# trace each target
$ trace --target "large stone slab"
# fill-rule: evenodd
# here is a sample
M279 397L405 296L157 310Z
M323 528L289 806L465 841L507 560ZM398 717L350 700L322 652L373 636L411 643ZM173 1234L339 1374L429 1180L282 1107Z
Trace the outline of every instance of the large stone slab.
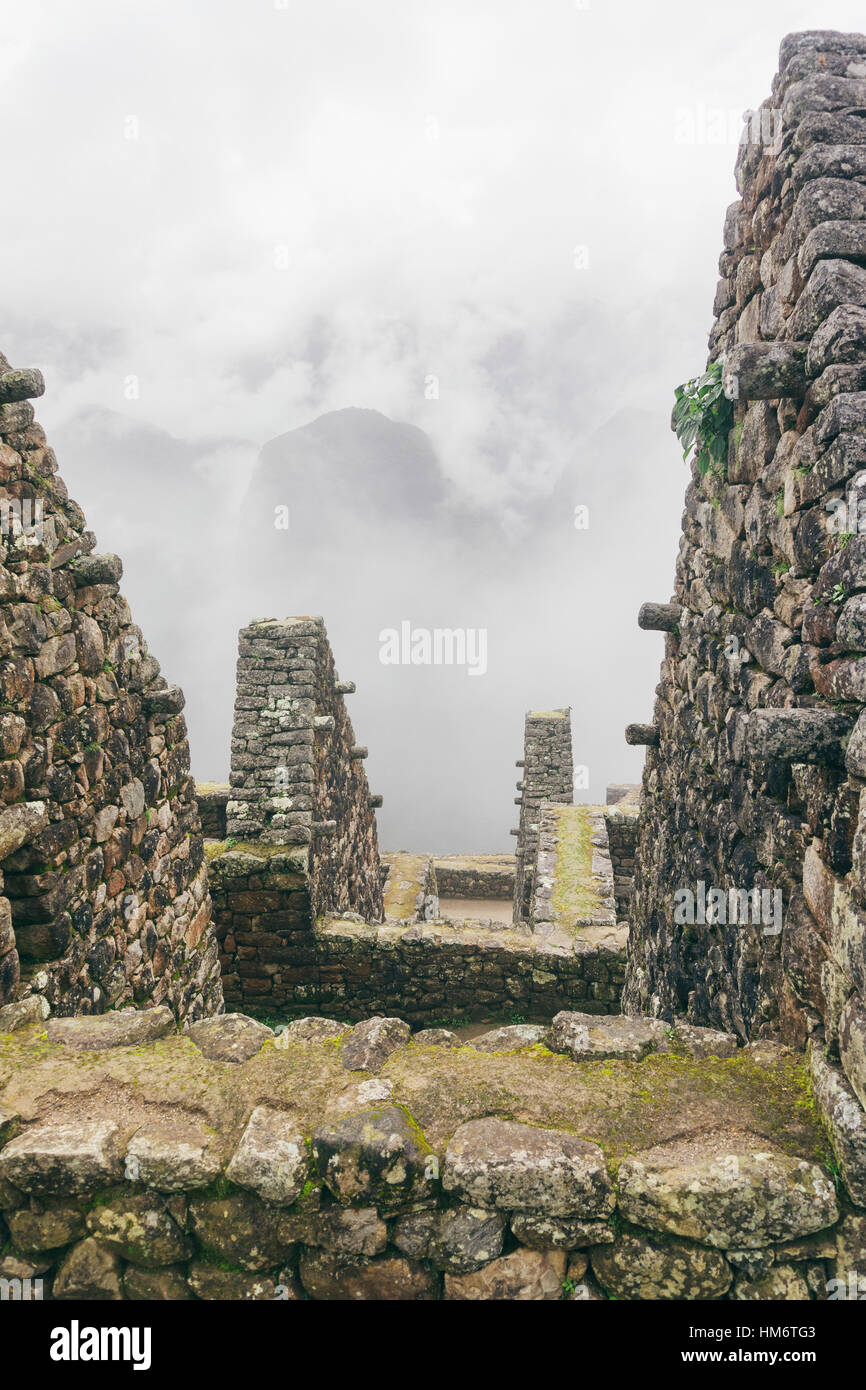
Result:
M198 1021L190 1027L189 1036L205 1057L216 1061L240 1063L248 1060L258 1052L266 1041L275 1037L273 1031L265 1025L243 1014L236 1013L216 1016Z
M686 1237L719 1248L749 1249L811 1233L833 1224L839 1215L834 1185L826 1171L816 1164L771 1150L751 1136L734 1132L721 1132L660 1146L624 1160L618 1171L619 1209L628 1221L655 1231Z
M562 1011L555 1016L551 1026L548 1045L552 1051L563 1053L576 1061L620 1058L639 1061L666 1041L666 1025L659 1020L621 1015L596 1015L577 1012Z
M99 1015L53 1018L47 1024L48 1042L59 1043L77 1050L101 1051L110 1048L141 1045L175 1031L176 1025L172 1011L166 1005L144 1010L123 1010Z
M227 1178L241 1186L252 1189L265 1200L276 1205L291 1205L301 1193L309 1175L309 1154L304 1136L290 1117L284 1113L266 1106L257 1106L251 1113L239 1145L226 1170Z
M614 1196L601 1148L561 1131L540 1128L492 1118L470 1121L458 1129L448 1145L443 1172L443 1188L460 1193L474 1205L501 1210L534 1212L559 1217L605 1218L614 1207Z
M548 1029L545 1025L518 1024L503 1026L477 1036L470 1040L468 1045L480 1051L498 1052L503 1051L518 1051L545 1044L547 1040Z
M0 1151L0 1178L29 1194L66 1196L84 1195L121 1178L121 1127L116 1120L77 1118L73 1120L44 1121L29 1127Z

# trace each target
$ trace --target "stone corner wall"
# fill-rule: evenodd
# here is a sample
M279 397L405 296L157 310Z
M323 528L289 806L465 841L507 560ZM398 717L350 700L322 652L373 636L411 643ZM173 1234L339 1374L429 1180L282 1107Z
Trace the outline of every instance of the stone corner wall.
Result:
M227 836L264 844L309 846L313 918L335 911L353 911L377 921L383 916L382 883L374 812L381 799L371 796L362 764L368 750L357 744L343 697L355 687L338 679L323 622L319 617L258 621L240 631L237 688L230 777L231 796L226 805Z
M525 718L523 759L516 764L522 769L521 779L517 784L520 809L519 825L516 831L516 874L514 898L514 920L518 923L530 920L534 895L540 809L543 802L571 805L574 795L574 783L570 708L547 711L528 711Z
M0 1005L26 994L42 995L56 1012L67 1014L166 1003L179 1021L189 1021L222 1008L221 984L180 688L166 683L118 588L123 566L117 556L94 554L95 540L78 505L70 499L30 400L45 390L39 371L15 371L0 357L0 838L4 898L0 899Z
M383 869L378 850L375 810L382 800L370 794L363 765L368 750L357 744L344 699L355 687L339 679L321 618L290 618L252 623L240 632L229 794L219 784L200 784L199 800L210 826L225 837L208 848L210 881L227 999L261 1011L301 1008L319 997L321 955L314 924L337 913L376 923L384 918Z
M625 1007L666 1017L684 1011L692 1021L730 1028L744 1039L778 1034L799 1048L810 1038L840 1060L861 1106L866 1103L866 552L861 503L866 477L866 35L811 32L785 38L771 96L749 120L736 164L738 199L727 211L709 361L719 361L732 413L725 464L703 474L692 464L672 603L644 605L639 625L664 632L665 651L652 726L631 726L630 739L647 745ZM709 918L702 899L713 889L720 895Z

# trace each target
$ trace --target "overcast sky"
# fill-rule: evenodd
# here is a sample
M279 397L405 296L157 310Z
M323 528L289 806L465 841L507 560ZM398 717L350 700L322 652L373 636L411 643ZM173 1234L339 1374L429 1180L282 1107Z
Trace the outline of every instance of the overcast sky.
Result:
M185 685L195 770L201 778L227 774L235 628L248 618L310 606L325 615L343 674L364 676L352 712L386 807L380 819L388 846L509 849L513 764L529 704L572 704L594 799L609 781L638 779L643 757L621 741L625 720L649 718L662 641L635 628L638 602L670 596L686 471L668 427L673 385L702 368L742 111L768 97L782 35L806 27L863 28L862 4L730 0L724 7L562 0L163 0L0 3L0 119L4 133L2 245L5 319L0 347L17 365L42 367L49 389L39 408L68 484L106 548L125 558L124 589L167 676ZM483 542L485 583L471 596L459 562L447 581L433 555L403 604L380 599L405 581L404 521L367 516L358 553L375 558L378 588L366 622L357 617L364 576L355 553L323 575L247 591L232 561L244 523L242 500L262 445L345 406L369 407L428 434L457 519L483 513L502 534L501 551ZM512 613L523 651L509 650L504 634L487 680L382 687L375 643L379 628L420 613L426 583L430 609L451 625L491 623L491 640ZM570 521L561 495L543 526L536 511L564 471L574 502L597 497L593 539L559 570ZM516 566L522 537L538 563Z

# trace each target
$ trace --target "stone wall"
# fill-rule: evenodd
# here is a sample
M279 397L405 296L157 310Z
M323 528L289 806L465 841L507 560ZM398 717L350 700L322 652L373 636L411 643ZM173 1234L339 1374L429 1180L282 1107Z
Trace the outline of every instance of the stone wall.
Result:
M94 554L95 539L57 471L57 462L28 400L45 390L38 371L16 371L0 356L0 849L5 897L0 900L0 1004L26 993L40 994L61 1014L167 1003L179 1020L194 1020L222 1007L218 962L180 688L165 682L119 590L122 566L117 556Z
M794 34L783 41L772 95L749 125L736 164L739 198L727 211L709 359L720 360L733 412L724 471L691 472L672 605L645 605L640 626L665 630L665 652L652 727L634 726L629 737L648 744L625 1007L723 1026L745 1038L778 1033L799 1047L810 1037L832 1058L841 1055L851 1117L866 1103L866 629L866 544L859 505L866 475L866 35ZM698 883L723 890L768 890L760 921L725 925L674 919L674 894ZM775 917L776 891L784 907L783 922Z
M516 861L513 855L454 855L440 856L433 861L439 895L443 898L454 897L503 899L513 898L515 889Z
M542 803L571 804L573 800L573 767L570 708L550 711L529 711L525 716L524 757L516 765L522 769L521 780L516 784L520 795L516 800L520 807L519 825L515 833L517 838L516 857L517 864L514 903L514 922L528 921L531 915L538 840L539 816Z
M312 917L328 911L355 911L375 921L383 916L382 887L374 809L382 800L370 795L363 764L367 749L357 745L343 696L355 688L338 678L321 618L293 618L254 623L240 632L230 781L232 795L226 806L227 837L270 844L309 845Z
M424 905L431 897L432 859L424 856L394 855L386 891L386 923L368 923L357 914L321 918L313 924L305 847L269 846L249 842L242 846L209 845L208 862L226 1000L266 1017L295 1017L314 1010L356 1020L374 1012L398 1013L416 1026L431 1025L446 1018L468 1022L515 1013L541 1020L568 1006L605 1014L617 1010L625 972L625 944L609 927L591 939L575 934L548 940L498 927L424 919Z
M603 810L614 879L614 885L617 919L626 921L630 917L639 824L639 786L618 786L607 789L607 803Z
M549 1028L506 1027L463 1046L446 1030L414 1035L400 1018L369 1018L353 1028L312 1016L280 1033L236 1014L202 1020L180 1037L169 1009L88 1018L39 1021L0 1027L0 1273L7 1295L69 1301L233 1300L809 1300L843 1297L866 1273L866 1224L829 1168L825 1136L809 1104L806 1060L763 1047L740 1049L733 1036L648 1020L606 1019L563 1012Z
M195 788L196 799L199 811L202 833L205 839L223 840L227 837L226 818L226 806L231 794L231 789L228 783L203 783L197 782Z

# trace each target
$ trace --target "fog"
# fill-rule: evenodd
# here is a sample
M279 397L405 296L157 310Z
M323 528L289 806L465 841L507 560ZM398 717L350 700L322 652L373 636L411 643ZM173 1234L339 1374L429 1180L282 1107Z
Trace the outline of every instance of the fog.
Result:
M418 0L114 3L48 1L3 9L0 102L4 131L4 325L0 348L18 366L41 366L48 391L37 407L67 484L104 549L124 558L123 590L165 675L185 688L194 770L201 780L227 777L238 627L256 617L322 614L341 675L358 683L349 706L373 791L384 795L379 837L386 849L509 850L525 710L572 705L576 762L589 770L583 799L603 800L606 783L639 780L644 754L624 745L624 724L650 719L663 639L636 629L639 603L670 598L686 471L669 423L673 386L702 368L741 114L768 96L782 35L798 28L863 26L854 4L730 3L720 12L692 6L474 0L420 4ZM382 664L381 632L410 624L486 632L487 667Z

